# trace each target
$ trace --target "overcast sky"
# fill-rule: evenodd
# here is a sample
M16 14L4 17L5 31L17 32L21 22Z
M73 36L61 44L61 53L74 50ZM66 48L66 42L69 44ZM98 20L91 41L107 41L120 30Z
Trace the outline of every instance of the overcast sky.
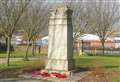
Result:
M81 0L45 0L48 2L56 2L69 1L83 1ZM120 2L120 0L104 0L106 1L113 2L113 1ZM92 0L82 0L86 2L87 2ZM98 0L94 0L96 1Z

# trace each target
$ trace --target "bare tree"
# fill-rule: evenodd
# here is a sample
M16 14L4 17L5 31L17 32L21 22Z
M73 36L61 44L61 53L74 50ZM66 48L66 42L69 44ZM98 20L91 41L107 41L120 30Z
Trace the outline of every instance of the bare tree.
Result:
M104 55L105 46L105 42L109 36L110 36L116 32L115 26L116 22L117 24L120 18L119 9L119 5L117 1L118 0L109 0L111 1L107 0L93 0L95 1L91 1L89 5L90 5L89 8L91 10L90 17L91 17L89 23L90 21L90 25L93 32L94 33L98 35L100 39L102 46L102 54Z
M17 31L18 26L17 26L21 17L23 14L23 13L26 9L28 4L29 4L30 0L0 0L0 6L1 4L0 13L0 26L2 29L2 33L3 31L4 35L7 39L7 63L8 67L10 64L9 60L10 62L10 52L11 40L12 36L15 31L16 29Z
M81 44L80 42L79 45L78 50L77 50L79 54L82 54L83 52L83 41L84 40L80 39L80 35L81 36L89 31L88 25L89 21L88 23L89 19L88 21L89 17L89 12L86 6L87 6L87 4L89 3L85 2L85 0L65 0L64 3L66 5L72 9L73 11L73 18L72 16L73 22L72 20L74 29L73 33L74 41L79 40L81 40Z
M0 45L1 43L2 33L2 29L0 27ZM0 50L1 50L1 49L0 48Z
M1 27L0 29L0 37L2 37L3 36L2 29Z
M45 28L47 28L48 17L48 13L49 11L46 4L46 7L45 4L43 1L39 1L41 2L37 2L36 5L32 4L30 5L28 10L24 13L23 19L22 22L23 20L22 26L23 24L22 28L24 31L27 37L27 45L26 54L24 58L24 60L29 60L28 57L28 53L30 45L31 41L33 45L32 53L33 52L32 54L34 55L34 50L35 46L34 48L36 38L40 35L41 32L42 34L42 30L43 32Z

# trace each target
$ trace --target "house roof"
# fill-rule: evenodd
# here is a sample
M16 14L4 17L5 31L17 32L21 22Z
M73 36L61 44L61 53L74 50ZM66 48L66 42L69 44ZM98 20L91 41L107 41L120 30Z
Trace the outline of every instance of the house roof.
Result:
M98 36L97 35L89 34L85 34L80 37L79 38L83 40L100 40Z

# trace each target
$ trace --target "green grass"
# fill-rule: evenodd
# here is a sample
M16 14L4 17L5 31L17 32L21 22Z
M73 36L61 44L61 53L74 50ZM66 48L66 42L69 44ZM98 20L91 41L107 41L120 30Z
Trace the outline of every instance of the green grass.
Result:
M75 56L76 67L85 68L89 68L93 66L94 68L94 66L98 66L98 65L102 66L106 68L106 70L115 71L120 71L120 57L108 56ZM35 66L44 65L44 62L39 60L36 60L32 61L23 61L11 62L10 66L6 66L6 64L0 64L0 70L5 70L14 69L12 70L16 69L23 68L27 66L29 67L30 66ZM114 78L112 82L119 82L120 80L119 76L118 78Z
M41 63L42 62L43 64L43 61L36 61L38 60L34 61L16 61L18 62L14 61L15 62L10 62L10 66L8 66L5 64L0 64L0 70L5 69L12 69L21 68L25 66L34 65L40 65ZM15 52L11 52L10 58L24 58L25 54L25 52L23 51L13 51ZM35 54L35 57L39 57L44 55L47 53L42 52L39 54L40 53ZM0 53L0 58L6 58L6 53L4 52L5 53ZM33 56L30 51L28 54L28 57L33 57Z
M14 51L13 53L12 51L10 57L13 58L17 58L22 57L23 58L24 57L26 52L24 51ZM0 53L0 58L5 58L6 57L6 53L4 52L5 53ZM39 53L35 53L35 56L40 56L44 54L47 54L43 52L42 51L39 55ZM31 52L29 52L28 55L30 57L32 57L33 56Z
M106 56L108 57L104 56L77 56L75 57L76 67L87 68L92 67L93 65L93 67L97 64L99 64L104 67L111 70L120 71L120 57L115 57L109 56L111 57ZM42 61L19 61L17 62L11 62L11 66L7 67L6 66L6 64L2 64L0 65L0 69L2 68L13 68L11 67L15 68L24 66L29 65L40 64L38 63Z
M120 57L115 57L109 56L111 57L107 56L77 56L75 57L76 61L76 66L79 67L87 68L97 65L95 64L100 64L101 66L111 70L120 70Z
M103 70L103 68L107 71L115 71L120 72L120 57L110 56L77 56L75 57L76 61L76 66L82 68L88 68L100 66L102 67ZM118 76L112 79L112 82L120 82L120 77L118 74ZM98 71L101 71L101 68L98 67Z
M18 61L12 62L11 61L10 66L5 65L7 64L0 64L0 70L14 69L21 68L28 66L38 66L36 65L40 66L38 65L44 65L44 62L39 60L35 60L33 61Z
M118 78L113 78L112 82L120 82L120 77L116 77Z

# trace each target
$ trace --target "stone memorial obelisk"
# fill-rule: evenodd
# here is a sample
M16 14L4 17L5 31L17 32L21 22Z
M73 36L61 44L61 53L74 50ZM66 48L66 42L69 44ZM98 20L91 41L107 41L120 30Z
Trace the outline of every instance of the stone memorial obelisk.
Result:
M51 13L49 24L49 36L48 53L48 59L46 67L46 71L47 70L62 72L68 72L74 69L75 67L75 65L73 57L73 33L72 18L71 19L72 14L72 10L67 7L62 5L63 6L59 6L55 9Z

